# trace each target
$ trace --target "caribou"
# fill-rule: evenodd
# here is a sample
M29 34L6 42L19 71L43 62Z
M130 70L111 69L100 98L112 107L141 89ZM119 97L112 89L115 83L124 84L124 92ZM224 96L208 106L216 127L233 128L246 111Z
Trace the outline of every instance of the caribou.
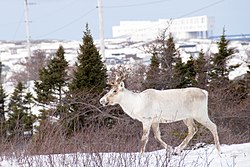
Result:
M168 151L173 154L179 155L186 147L197 131L197 128L195 124L194 120L198 122L204 126L209 129L212 134L214 139L215 147L218 151L219 155L221 152L219 140L216 124L211 121L208 114L208 92L202 89L193 87L188 88L176 89L161 90L149 89L143 91L139 93L136 93L125 88L124 81L125 77L121 76L116 76L115 82L109 83L111 87L110 91L101 98L100 102L103 106L119 104L125 113L132 118L136 119L142 123L143 127L143 134L141 140L141 153L144 153L148 140L149 133L152 127L155 139L159 141L162 146ZM159 123L170 123L182 120L188 129L188 134L184 140L178 146L173 149L170 145L166 144L161 138L161 133L159 127Z

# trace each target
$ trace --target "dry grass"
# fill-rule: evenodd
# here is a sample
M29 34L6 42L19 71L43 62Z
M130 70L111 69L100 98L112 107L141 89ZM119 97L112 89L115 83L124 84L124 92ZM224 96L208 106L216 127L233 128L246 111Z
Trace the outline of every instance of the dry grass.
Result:
M107 163L113 166L119 166L119 164L130 166L135 158L133 153L140 151L140 140L142 133L142 126L140 122L133 120L123 113L119 106L102 108L99 103L99 99L101 95L96 95L86 93L78 95L67 101L69 104L76 103L80 106L78 112L72 115L65 117L66 123L62 122L52 123L46 120L39 129L39 133L34 134L31 138L24 137L15 137L11 139L1 137L0 147L1 153L0 159L13 158L17 159L18 163L22 164L26 163L31 165L35 163L38 166L70 166L78 161L85 166L102 166ZM209 92L209 113L211 118L217 125L221 144L243 143L250 142L250 124L249 120L250 114L250 98L235 101L228 101L228 99L233 99L227 91L219 90ZM181 122L167 124L160 125L163 140L167 143L173 146L180 144L187 134L187 127ZM189 148L196 144L201 142L213 144L213 138L210 132L202 126L198 124L199 131L189 144ZM71 122L77 120L75 119L91 111L94 117L88 117L87 126L78 127L69 134L66 130ZM152 151L162 149L160 145L154 138L151 132L146 151ZM116 157L109 156L109 162L102 163L101 152L117 152ZM169 157L167 155L164 160L160 159L157 166L168 166ZM105 118L111 118L113 121L111 126L106 126ZM65 154L70 154L77 153L72 155L72 160L68 161ZM54 154L64 154L59 157L59 161L55 159ZM139 166L146 166L151 163L144 161ZM46 162L41 155L46 155ZM180 161L178 166L182 166L182 161ZM136 82L135 90L139 82Z

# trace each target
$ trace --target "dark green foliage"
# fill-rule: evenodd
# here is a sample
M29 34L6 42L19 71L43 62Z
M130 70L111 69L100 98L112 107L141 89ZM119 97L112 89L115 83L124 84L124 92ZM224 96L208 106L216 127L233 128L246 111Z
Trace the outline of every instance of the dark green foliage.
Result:
M39 81L35 81L35 90L37 94L37 101L44 104L47 104L55 102L61 103L65 90L64 90L67 85L68 76L67 75L68 62L65 59L64 54L64 50L63 46L60 46L57 51L56 54L51 60L47 66L42 68L39 73Z
M7 95L6 95L2 85L1 78L2 80L2 63L0 60L0 136L1 138L6 136L6 127L5 129L6 124L5 111L6 113L5 108L5 103Z
M166 39L165 32L155 41L157 43L149 45L147 50L149 50L148 52L152 54L151 63L149 69L147 73L147 77L145 81L144 87L147 88L154 88L162 90L164 89L175 88L176 82L174 76L173 78L174 72L174 67L179 60L180 59L177 50L176 51L174 40L172 35L170 34L168 35L168 39Z
M52 99L53 99L51 86L50 83L50 79L48 70L46 68L42 68L39 72L39 81L35 81L35 88L34 88L37 95L36 101L37 101L42 104L49 104Z
M92 36L87 23L86 27L86 31L85 29L83 38L83 43L84 44L80 45L80 49L77 57L78 61L76 64L76 69L74 70L73 79L72 84L71 82L70 88L72 91L76 91L89 90L96 92L101 92L106 86L106 69L101 57L101 56L97 50L96 46L94 45Z
M234 49L228 47L230 41L226 39L225 33L225 29L223 29L223 33L222 34L219 42L217 42L218 46L218 53L214 54L212 58L211 59L211 67L209 75L210 77L211 82L215 81L220 82L223 84L222 82L224 81L228 81L228 75L230 71L229 69L226 65L227 61L234 52ZM232 70L235 68L231 67L230 69Z
M2 85L0 85L0 137L2 137L6 136L6 124L5 111L6 113L5 108L5 104L7 95L6 95Z
M5 100L7 96L5 93L2 85L0 85L0 122L1 124L5 122L5 107L4 109L5 105Z
M97 124L101 121L97 120L101 118L97 116L101 112L98 110L100 94L106 87L106 83L107 77L106 72L106 68L103 62L102 63L102 58L94 44L92 36L87 23L86 25L86 29L82 38L83 42L80 46L80 48L77 59L76 66L73 72L73 79L69 86L70 91L67 97L67 100L70 107L70 111L67 116L67 117L63 122L68 129L68 133L78 130L91 124ZM62 111L66 108L61 108Z
M23 135L25 134L23 133L29 131L27 132L33 133L33 124L36 120L36 118L33 114L32 115L30 110L33 102L32 98L32 94L30 92L26 93L27 89L23 86L22 82L18 82L17 86L16 86L14 91L10 98L10 101L8 105L8 115L9 119L7 121L7 125L6 125L8 132L11 136L18 135L18 136Z
M147 70L146 79L144 85L144 87L145 89L150 88L161 89L160 80L159 81L160 77L160 74L159 61L156 53L152 55L151 60L150 66L148 72Z
M199 53L199 55L195 62L196 78L197 82L197 86L201 88L205 88L207 83L207 70L208 72L207 62L205 58L205 55L202 49Z
M45 113L51 115L55 116L59 115L61 119L63 117L64 117L66 110L60 110L65 107L64 106L63 99L66 95L66 92L68 84L68 77L67 73L68 63L65 59L64 54L65 54L63 46L59 46L59 47L55 55L48 64L47 66L42 68L39 73L39 78L40 80L35 82L35 90L37 94L37 100L40 104L44 105L45 104L51 105L56 107L55 111L51 111L49 112L45 110L41 110L41 112L47 112Z
M1 82L2 76L1 78L2 74L2 63L0 60L0 120L1 126L5 121L5 116L4 112L5 113L4 109L5 103L5 98L7 97L5 93L2 85L2 80Z
M76 92L72 93L70 97L66 100L68 100L68 104L70 104L70 110L64 118L61 123L63 124L65 128L65 132L68 134L75 132L87 127L92 126L100 127L102 126L106 126L108 125L104 123L106 119L102 113L103 111L99 109L100 105L99 100L103 94L92 92L93 91L88 92L84 91L79 91L81 92ZM66 108L61 108L62 111Z
M163 44L167 46L163 47L162 46L161 57L161 67L164 69L173 69L173 66L176 60L175 59L178 55L177 51L175 47L174 39L171 33L170 33L168 38L166 42L164 41L165 44Z
M194 86L197 84L196 78L196 74L195 61L193 57L191 55L190 58L186 63L181 62L181 59L180 61L176 63L175 68L175 76L174 76L178 82L177 83L176 88L182 88Z
M167 40L164 40L164 47L161 47L161 58L160 62L161 70L160 76L161 74L161 82L162 88L160 89L167 89L176 88L176 86L178 83L179 78L176 78L174 77L175 73L175 67L177 63L181 61L181 59L179 56L178 52L175 47L175 44L174 39L171 33L170 33Z

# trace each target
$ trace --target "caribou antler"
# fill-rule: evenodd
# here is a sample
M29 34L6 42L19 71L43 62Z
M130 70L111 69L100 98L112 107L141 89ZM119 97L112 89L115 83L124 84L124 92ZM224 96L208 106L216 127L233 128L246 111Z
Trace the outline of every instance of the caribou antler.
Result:
M127 71L125 67L124 66L120 66L116 69L113 69L112 73L115 75L115 78L112 82L111 78L112 78L111 76L109 80L108 78L108 82L107 84L112 86L117 85L123 81L127 78Z
M127 75L127 71L125 67L123 66L119 66L117 70L116 77L116 83L118 83L118 84L126 79Z

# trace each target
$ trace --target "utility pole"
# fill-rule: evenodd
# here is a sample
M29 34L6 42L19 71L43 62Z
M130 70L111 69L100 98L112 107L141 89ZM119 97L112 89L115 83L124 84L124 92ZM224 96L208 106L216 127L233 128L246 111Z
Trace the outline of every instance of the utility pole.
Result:
M27 0L24 0L24 4L25 14L25 19L26 33L26 38L27 44L28 56L31 57L30 41L30 36L29 23L29 19L28 8L28 4Z
M3 67L1 59L1 52L0 55L0 85L2 85L2 67Z
M105 61L105 51L104 36L104 28L103 17L103 13L102 8L103 10L102 1L103 0L98 0L98 4L97 8L98 7L99 23L99 32L100 48L103 61L104 59Z

